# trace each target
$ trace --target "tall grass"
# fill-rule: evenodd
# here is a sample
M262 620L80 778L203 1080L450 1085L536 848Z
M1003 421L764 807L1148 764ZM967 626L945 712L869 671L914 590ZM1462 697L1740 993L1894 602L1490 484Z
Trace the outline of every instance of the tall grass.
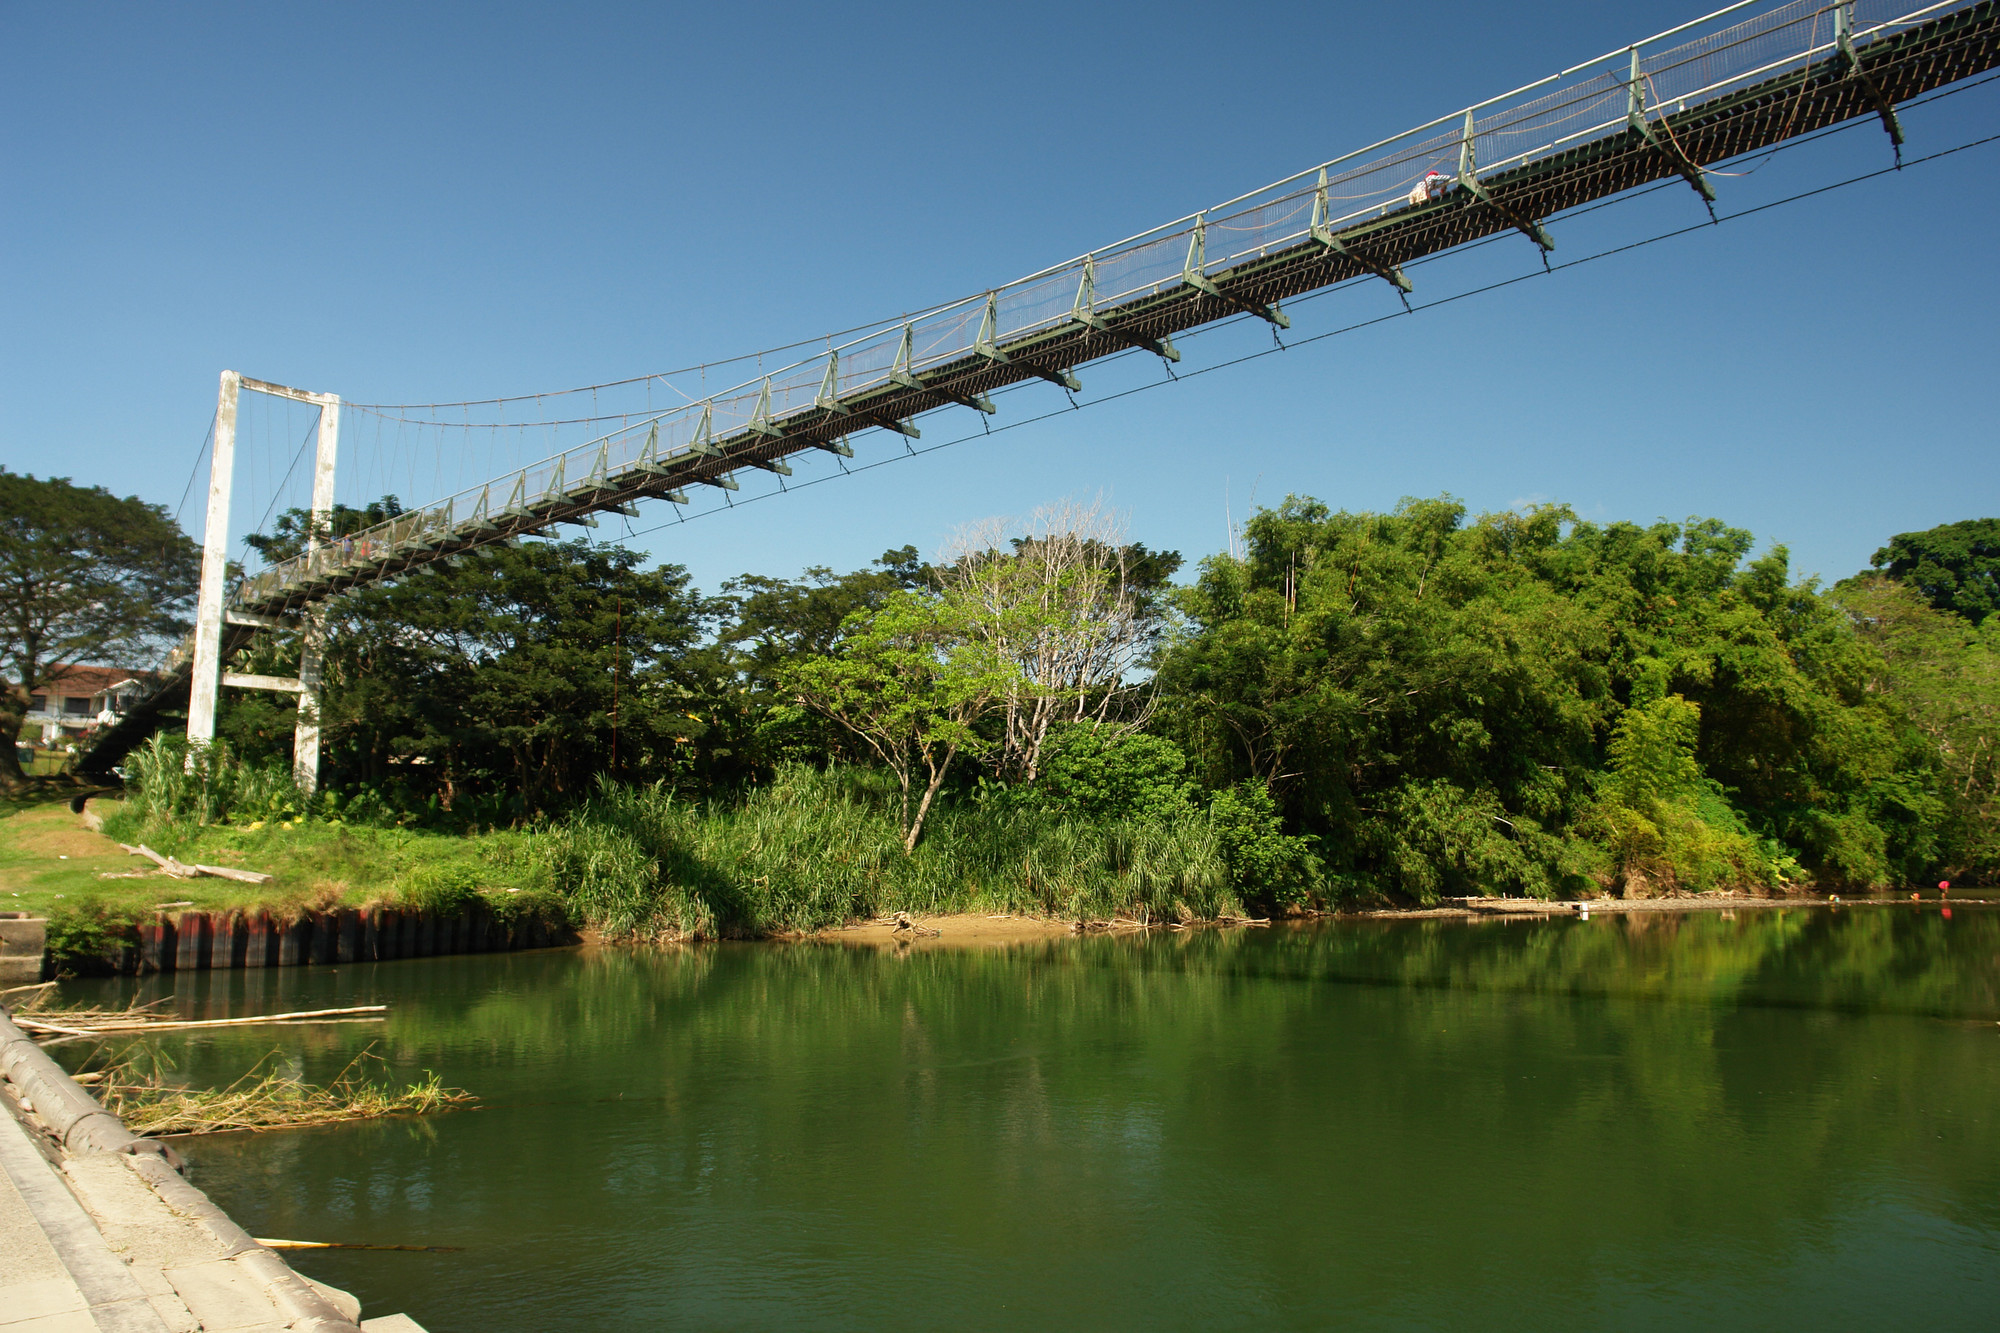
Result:
M948 802L934 814L915 853L902 854L887 776L869 771L792 766L736 802L700 804L677 800L666 789L602 786L591 801L544 835L544 856L555 883L578 913L609 935L735 936L818 929L897 910L927 913L980 910L1041 913L1072 917L1132 916L1192 920L1240 912L1213 828L1204 814L1168 821L1085 821L1002 803Z
M298 788L289 772L278 764L254 765L238 759L223 739L191 747L185 737L157 732L127 759L129 813L147 824L185 827L296 818L310 812L311 799Z

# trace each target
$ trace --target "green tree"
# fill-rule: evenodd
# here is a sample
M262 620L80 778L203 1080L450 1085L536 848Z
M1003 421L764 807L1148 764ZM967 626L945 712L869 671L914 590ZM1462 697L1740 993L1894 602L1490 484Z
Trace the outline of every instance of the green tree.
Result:
M1984 518L1946 524L1918 532L1898 534L1871 557L1871 566L1916 590L1933 608L1958 614L1974 624L1980 624L2000 606L2000 519Z
M1908 839L1930 838L1937 870L1954 878L1989 877L2000 871L2000 617L1989 617L1975 627L1953 612L1934 609L1917 589L1878 574L1865 574L1839 584L1834 595L1851 614L1860 636L1880 655L1872 661L1868 688L1896 711L1914 778L1883 792L1884 815L1913 827Z
M1421 899L1444 891L1549 893L1619 878L1624 841L1605 828L1606 801L1645 814L1619 797L1618 782L1652 782L1699 857L1683 865L1706 884L1765 881L1798 859L1828 884L1879 884L1919 872L1937 853L1935 825L1924 812L1925 767L1899 739L1897 714L1870 685L1872 655L1847 614L1812 583L1793 583L1783 547L1751 560L1752 534L1716 521L1588 524L1560 505L1477 517L1446 497L1406 501L1390 514L1342 513L1298 497L1249 520L1242 557L1212 556L1180 599L1187 627L1159 658L1160 722L1211 788L1261 778L1294 828L1316 837L1332 881L1351 894L1390 889Z
M933 572L911 545L885 552L869 568L838 575L826 566L810 567L797 580L745 574L723 583L723 594L733 608L731 620L717 636L735 687L733 698L743 721L739 738L748 765L766 773L784 761L823 764L833 759L866 759L866 751L856 751L848 732L823 715L799 706L780 680L792 662L833 652L849 616L875 610L895 591L933 588Z
M120 499L101 487L80 487L63 478L39 479L0 468L0 667L7 675L0 696L0 787L24 782L13 748L35 692L60 681L68 668L89 661L135 661L187 627L183 617L195 593L199 559L196 548L162 507L131 497Z
M781 678L800 701L848 730L897 780L900 793L898 816L905 854L915 848L932 805L955 759L978 754L993 744L978 727L1004 699L1016 676L1013 665L991 653L962 615L962 605L935 594L896 591L877 608L848 617L835 653L801 658L787 664Z
M718 659L708 641L726 606L699 594L678 565L643 570L635 552L578 541L495 546L332 604L323 716L333 773L341 780L383 784L395 773L430 784L447 808L466 792L508 793L518 814L561 806L586 794L597 774L706 783L731 761L728 728L717 723Z
M1251 778L1214 794L1209 812L1232 880L1246 900L1267 904L1296 905L1308 901L1320 890L1325 870L1309 838L1284 833L1282 817L1265 783Z
M1598 777L1599 800L1579 820L1579 830L1609 852L1617 886L1627 897L1647 897L1658 887L1703 890L1772 883L1791 867L1788 861L1765 856L1717 785L1705 777L1696 756L1701 728L1701 709L1676 694L1625 709L1613 728L1608 747L1608 770Z
M1630 805L1643 806L1693 794L1699 787L1702 775L1695 755L1700 733L1700 709L1675 694L1623 712L1607 746L1610 771L1605 785L1614 795Z
M1122 518L1096 504L1061 503L1036 509L1016 533L1000 520L973 527L955 537L951 557L937 569L938 584L991 654L1014 667L1009 695L1000 714L999 744L991 751L994 770L1006 781L1033 782L1039 773L1041 750L1053 726L1090 720L1100 725L1137 726L1150 710L1151 689L1135 675L1156 648L1166 621L1165 583L1181 562L1177 552L1155 552L1126 540Z

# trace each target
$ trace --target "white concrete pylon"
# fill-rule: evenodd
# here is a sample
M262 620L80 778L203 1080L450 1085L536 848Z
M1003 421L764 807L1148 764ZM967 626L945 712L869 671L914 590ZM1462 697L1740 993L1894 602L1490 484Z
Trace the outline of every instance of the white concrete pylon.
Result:
M208 744L214 737L221 669L220 654L223 627L229 520L237 412L242 376L226 369L221 373L213 443L195 632L195 649L191 672L187 735L191 749Z
M324 612L316 605L306 611L299 679L302 687L297 707L294 742L294 781L308 795L317 790L320 736L319 708L325 637ZM327 395L321 406L316 452L315 475L307 550L308 555L322 545L322 535L331 538L341 402L337 395Z

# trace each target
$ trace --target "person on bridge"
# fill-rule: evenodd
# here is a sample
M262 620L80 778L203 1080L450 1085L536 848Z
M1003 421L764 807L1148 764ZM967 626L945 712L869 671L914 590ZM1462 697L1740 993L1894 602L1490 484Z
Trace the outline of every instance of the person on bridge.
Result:
M1427 172L1409 194L1408 200L1411 205L1420 204L1440 198L1448 191L1452 183L1452 178L1434 169Z

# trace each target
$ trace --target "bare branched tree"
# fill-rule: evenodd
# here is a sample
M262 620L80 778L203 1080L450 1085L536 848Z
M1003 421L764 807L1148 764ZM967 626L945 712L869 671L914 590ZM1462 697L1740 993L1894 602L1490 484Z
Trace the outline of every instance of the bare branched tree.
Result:
M1156 591L1180 560L1128 543L1123 518L1099 503L1062 502L1037 509L1019 524L994 519L959 531L944 551L937 567L944 595L963 609L962 623L975 629L995 657L1019 669L1003 708L1004 734L992 762L1002 778L1031 782L1038 774L1043 743L1056 723L1089 721L1123 727L1141 726L1152 705L1149 684L1131 678L1144 663L1159 633L1162 613Z

